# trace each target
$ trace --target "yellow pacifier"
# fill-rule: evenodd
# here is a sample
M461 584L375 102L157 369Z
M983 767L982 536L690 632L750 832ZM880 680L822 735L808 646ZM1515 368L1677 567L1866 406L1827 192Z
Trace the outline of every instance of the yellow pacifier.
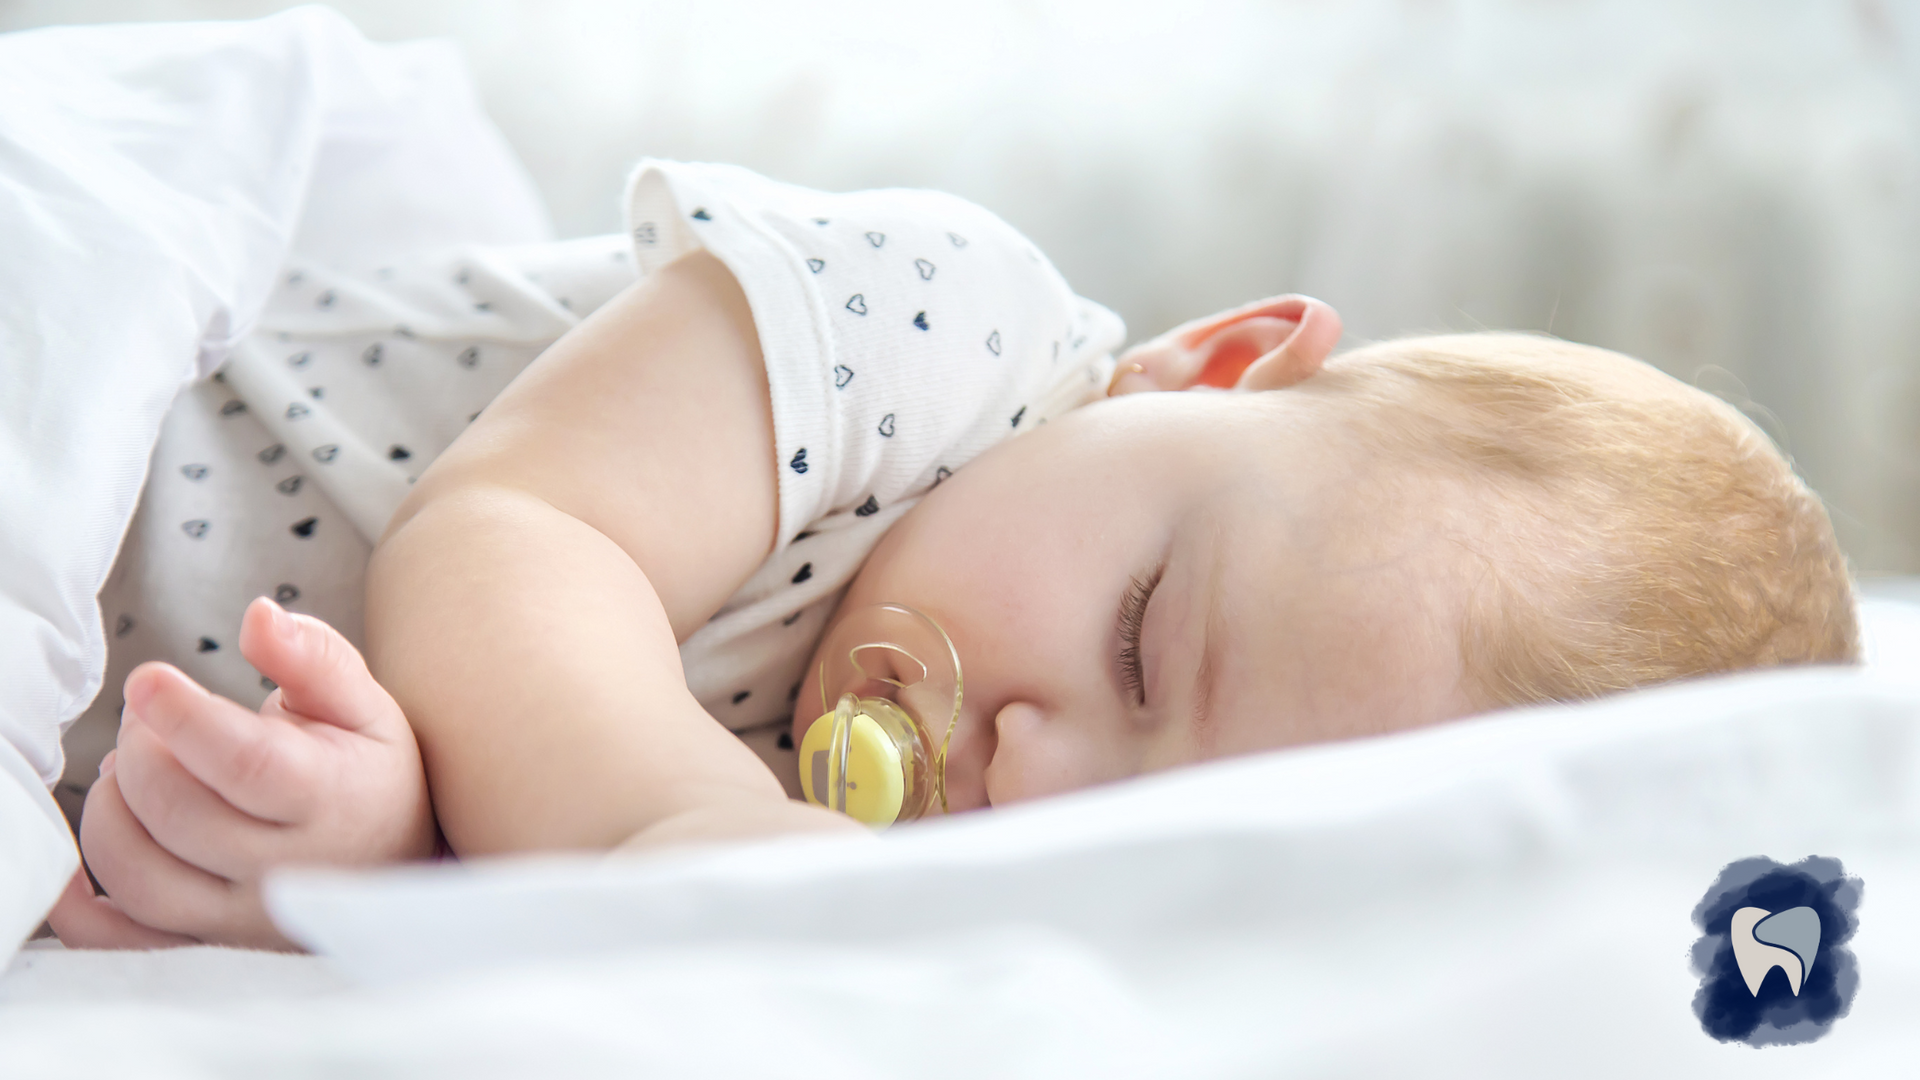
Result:
M883 604L856 610L844 617L830 634L822 653L819 681L823 714L808 727L800 746L799 774L805 799L879 828L946 810L945 757L959 717L962 688L960 660L945 632L927 616L903 605Z

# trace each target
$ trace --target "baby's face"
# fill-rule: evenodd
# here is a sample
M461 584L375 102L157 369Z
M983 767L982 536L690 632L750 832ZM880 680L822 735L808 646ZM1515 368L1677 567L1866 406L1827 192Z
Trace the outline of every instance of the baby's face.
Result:
M1458 632L1469 574L1459 548L1445 537L1445 495L1410 497L1386 482L1396 465L1349 435L1330 411L1296 392L1140 393L1096 403L996 447L936 488L885 537L850 588L840 612L882 602L903 603L931 615L950 635L962 660L965 694L946 769L950 806L957 811L1047 795L1218 757L1418 726L1475 711L1463 687ZM817 655L800 695L794 738L818 715Z

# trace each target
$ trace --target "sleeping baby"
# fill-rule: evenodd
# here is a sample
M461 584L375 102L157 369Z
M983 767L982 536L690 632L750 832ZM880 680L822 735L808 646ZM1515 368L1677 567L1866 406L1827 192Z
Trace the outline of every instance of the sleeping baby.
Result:
M1073 294L1033 245L983 210L933 192L816 193L723 167L647 163L629 187L629 244L643 275L544 351L406 489L366 567L364 655L326 623L261 597L245 610L239 649L276 687L257 712L213 694L165 662L131 672L117 738L86 801L82 845L102 898L78 875L52 920L69 944L284 943L259 908L258 881L269 867L305 861L348 865L553 849L635 849L863 827L847 814L854 760L878 738L835 710L932 676L925 654L870 649L865 689L848 694L834 668L850 627L878 610L913 619L953 667L954 697L917 706L933 761L916 782L948 813L1003 805L1220 757L1418 727L1514 704L1576 699L1697 675L1790 663L1852 662L1858 652L1849 577L1822 506L1755 427L1729 406L1625 356L1532 335L1474 334L1391 341L1332 357L1341 323L1324 303L1284 296L1201 318L1112 359L1118 320ZM301 401L248 400L280 417Z

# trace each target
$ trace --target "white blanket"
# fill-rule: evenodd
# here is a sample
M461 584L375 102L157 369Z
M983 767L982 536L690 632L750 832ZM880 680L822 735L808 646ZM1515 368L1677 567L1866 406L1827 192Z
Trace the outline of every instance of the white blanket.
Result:
M458 55L446 42L375 47L326 9L305 8L257 22L51 29L0 36L0 471L0 693L0 957L36 926L77 862L66 828L44 787L60 777L60 733L100 691L106 646L95 600L131 516L163 413L185 380L212 370L250 329L282 264L293 253L324 265L351 265L420 248L548 240L551 231L530 182L475 98Z
M270 900L283 926L323 951L356 991L178 1006L117 1000L36 1005L13 997L0 1012L0 1053L12 1076L411 1074L441 1075L966 1076L1363 1076L1880 1075L1920 1049L1920 834L1920 690L1852 672L1769 673L1642 692L1582 706L1530 710L1401 735L1240 760L891 834L885 840L789 842L622 864L556 859L370 874L299 874L278 879ZM1854 951L1862 982L1850 1014L1813 1045L1757 1051L1707 1038L1693 1015L1692 911L1725 863L1759 854L1790 863L1812 853L1839 858L1866 886Z

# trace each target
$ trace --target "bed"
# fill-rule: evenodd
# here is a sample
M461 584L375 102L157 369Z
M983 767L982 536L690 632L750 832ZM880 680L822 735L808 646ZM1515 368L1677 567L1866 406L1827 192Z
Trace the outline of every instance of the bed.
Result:
M1920 1005L1920 932L1908 915L1920 900L1920 687L1889 674L1805 670L1644 691L1584 706L1529 710L1403 735L1221 763L1017 809L900 831L880 844L787 843L625 863L553 858L360 874L306 872L276 879L270 903L283 926L322 955L308 958L199 948L159 954L85 954L30 946L0 980L0 1046L12 1075L719 1075L1528 1076L1883 1074L1915 1050L1911 1017ZM1694 1015L1693 911L1724 864L1754 855L1835 857L1865 885L1858 932L1849 943L1861 977L1851 1011L1813 1045L1764 1054L1706 1037Z
M161 953L81 953L28 941L0 975L0 1061L7 1076L527 1075L1072 1076L1882 1074L1920 1048L1920 767L1920 581L1865 582L1866 669L1771 672L1647 690L1594 703L1523 710L1405 734L1218 763L1023 807L900 830L878 844L799 840L618 862L558 856L362 873L286 872L269 889L275 920L313 956L200 948ZM71 438L0 446L46 481L0 487L0 536L20 557L0 572L0 630L11 644L0 659L0 931L22 941L72 870L74 854L43 787L59 770L47 716L72 717L99 688L104 647L94 598L140 486L154 429L179 386L217 367L260 309L259 287L289 258L361 260L356 244L528 243L552 238L538 199L444 46L373 46L331 12L306 8L255 23L0 38L0 99L30 102L4 115L16 258L0 261L10 417L76 415ZM1708 1037L1695 1014L1695 907L1727 864L1756 856L1837 858L1864 886L1852 1008L1816 1043L1763 1053ZM110 372L22 379L23 358L67 349L113 354ZM157 100L137 129L85 130L87 100ZM57 70L77 97L34 100ZM124 318L87 318L107 298Z

